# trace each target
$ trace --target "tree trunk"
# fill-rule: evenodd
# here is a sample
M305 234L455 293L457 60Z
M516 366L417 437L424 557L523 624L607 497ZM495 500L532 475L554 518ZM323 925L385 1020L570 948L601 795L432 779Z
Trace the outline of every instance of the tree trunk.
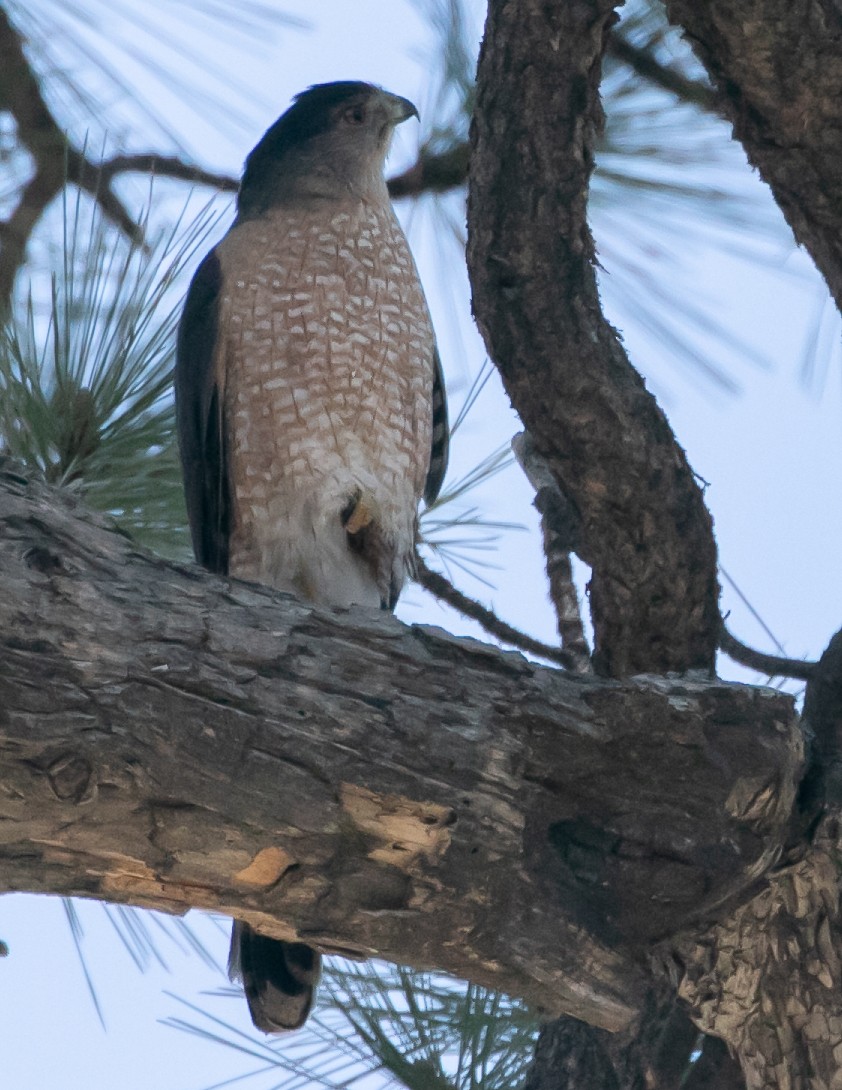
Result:
M601 314L594 270L594 247L585 216L595 140L603 120L598 90L607 32L614 19L612 0L571 0L553 4L538 0L491 0L479 65L468 210L468 255L476 319L509 393L530 434L580 519L579 555L593 568L590 597L595 639L594 667L610 676L712 667L719 627L716 555L711 522L695 478L659 407L628 360L616 334Z

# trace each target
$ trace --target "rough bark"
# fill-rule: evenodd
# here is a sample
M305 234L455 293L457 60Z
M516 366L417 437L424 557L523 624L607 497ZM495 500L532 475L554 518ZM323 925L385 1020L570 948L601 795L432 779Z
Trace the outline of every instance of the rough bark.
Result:
M712 666L718 631L716 556L711 523L694 477L659 408L628 361L615 333L601 315L594 270L594 245L585 219L595 140L602 124L598 87L607 32L614 18L612 0L577 0L553 5L537 0L492 0L479 65L468 212L468 256L477 321L510 395L537 446L580 518L579 555L592 566L591 597L596 669L611 676Z
M842 1085L842 922L839 881L842 846L839 767L842 732L842 633L836 634L820 661L808 686L804 715L812 747L811 769L802 782L797 813L800 824L793 827L793 844L776 872L757 894L714 928L702 930L671 943L669 959L673 976L699 1027L725 1040L740 1060L748 1088L786 1087L790 1090L838 1090Z
M544 1027L537 1042L535 1058L523 1090L692 1090L745 1090L746 1084L738 1062L731 1055L726 1044L718 1038L703 1037L674 1000L650 1003L643 1020L624 1033L611 1034L566 1016ZM699 1047L702 1053L694 1060L694 1054Z
M842 15L837 0L665 0L670 19L683 27L716 85L721 108L734 125L734 133L767 183L798 240L810 253L825 278L838 306L842 309L842 111L839 104L842 81Z
M838 1090L842 1085L842 922L839 903L840 829L836 818L824 821L810 849L798 851L757 894L726 921L709 930L697 932L671 944L670 958L680 997L685 1000L697 1026L726 1041L740 1061L748 1090L783 1088L790 1090Z
M477 645L362 613L327 614L244 584L220 582L152 559L10 472L0 492L0 859L6 888L75 893L179 910L194 904L237 914L271 934L452 971L594 1023L560 1022L545 1032L531 1086L665 1087L675 1078L690 1032L669 991L653 1005L652 981L673 987L698 1025L738 1053L748 1087L828 1090L842 1086L842 941L838 886L840 839L836 818L820 809L840 803L840 645L832 646L811 686L806 712L816 737L811 774L802 782L802 738L786 697L701 678L577 679ZM592 567L598 668L612 675L710 666L717 635L715 557L710 524L685 458L599 312L584 205L600 114L595 86L612 6L605 0L493 0L480 72L471 209L471 252L477 313L512 396L582 524L581 553ZM838 297L839 293L839 16L831 2L672 3L671 9L697 39L740 136ZM737 1087L742 1078L711 1038L687 1085ZM790 822L798 787L801 824ZM42 109L31 95L18 111Z
M569 1018L562 1018L547 1026L540 1035L536 1056L523 1090L578 1090L583 1087L605 1090L678 1090L689 1069L691 1053L699 1037L699 1032L666 989L649 991L639 1019L629 1030L612 1034Z
M621 683L530 665L522 657L365 611L322 612L260 587L218 579L156 559L9 469L0 476L0 870L5 889L69 893L173 909L201 906L238 914L270 934L452 972L525 997L550 1014L566 1012L613 1031L631 1025L646 989L639 958L651 940L724 911L778 856L802 770L801 737L790 699L770 690L692 679L635 678Z

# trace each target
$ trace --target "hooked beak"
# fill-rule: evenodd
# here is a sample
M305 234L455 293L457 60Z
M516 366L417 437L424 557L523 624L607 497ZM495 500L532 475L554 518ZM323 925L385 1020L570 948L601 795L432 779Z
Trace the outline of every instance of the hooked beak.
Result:
M418 110L410 100L384 91L384 96L392 125L397 125L412 117L419 118Z

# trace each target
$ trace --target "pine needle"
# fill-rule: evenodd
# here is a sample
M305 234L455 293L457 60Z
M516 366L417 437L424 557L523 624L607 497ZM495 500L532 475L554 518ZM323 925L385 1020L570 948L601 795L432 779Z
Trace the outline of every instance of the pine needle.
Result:
M214 222L207 214L189 228L178 223L146 252L122 238L80 194L74 199L64 198L64 247L47 282L33 282L23 307L0 324L0 452L12 456L56 486L81 491L93 507L111 514L122 528L142 542L178 559L190 556L177 447L171 381L175 332L180 313L184 271Z

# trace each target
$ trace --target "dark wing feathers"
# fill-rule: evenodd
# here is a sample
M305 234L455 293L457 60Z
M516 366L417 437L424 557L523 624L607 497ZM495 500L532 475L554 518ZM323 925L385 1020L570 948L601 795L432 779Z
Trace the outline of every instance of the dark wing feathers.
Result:
M434 373L432 393L432 436L429 468L425 484L424 499L426 504L432 504L438 496L447 468L449 449L449 427L446 396L441 362L437 347L434 351Z
M219 299L222 281L221 267L216 251L212 250L201 263L190 285L178 332L175 374L175 397L180 450L184 474L187 509L196 560L210 570L227 575L230 525L230 499L225 429L223 425L222 393L217 385L214 367L219 333Z

